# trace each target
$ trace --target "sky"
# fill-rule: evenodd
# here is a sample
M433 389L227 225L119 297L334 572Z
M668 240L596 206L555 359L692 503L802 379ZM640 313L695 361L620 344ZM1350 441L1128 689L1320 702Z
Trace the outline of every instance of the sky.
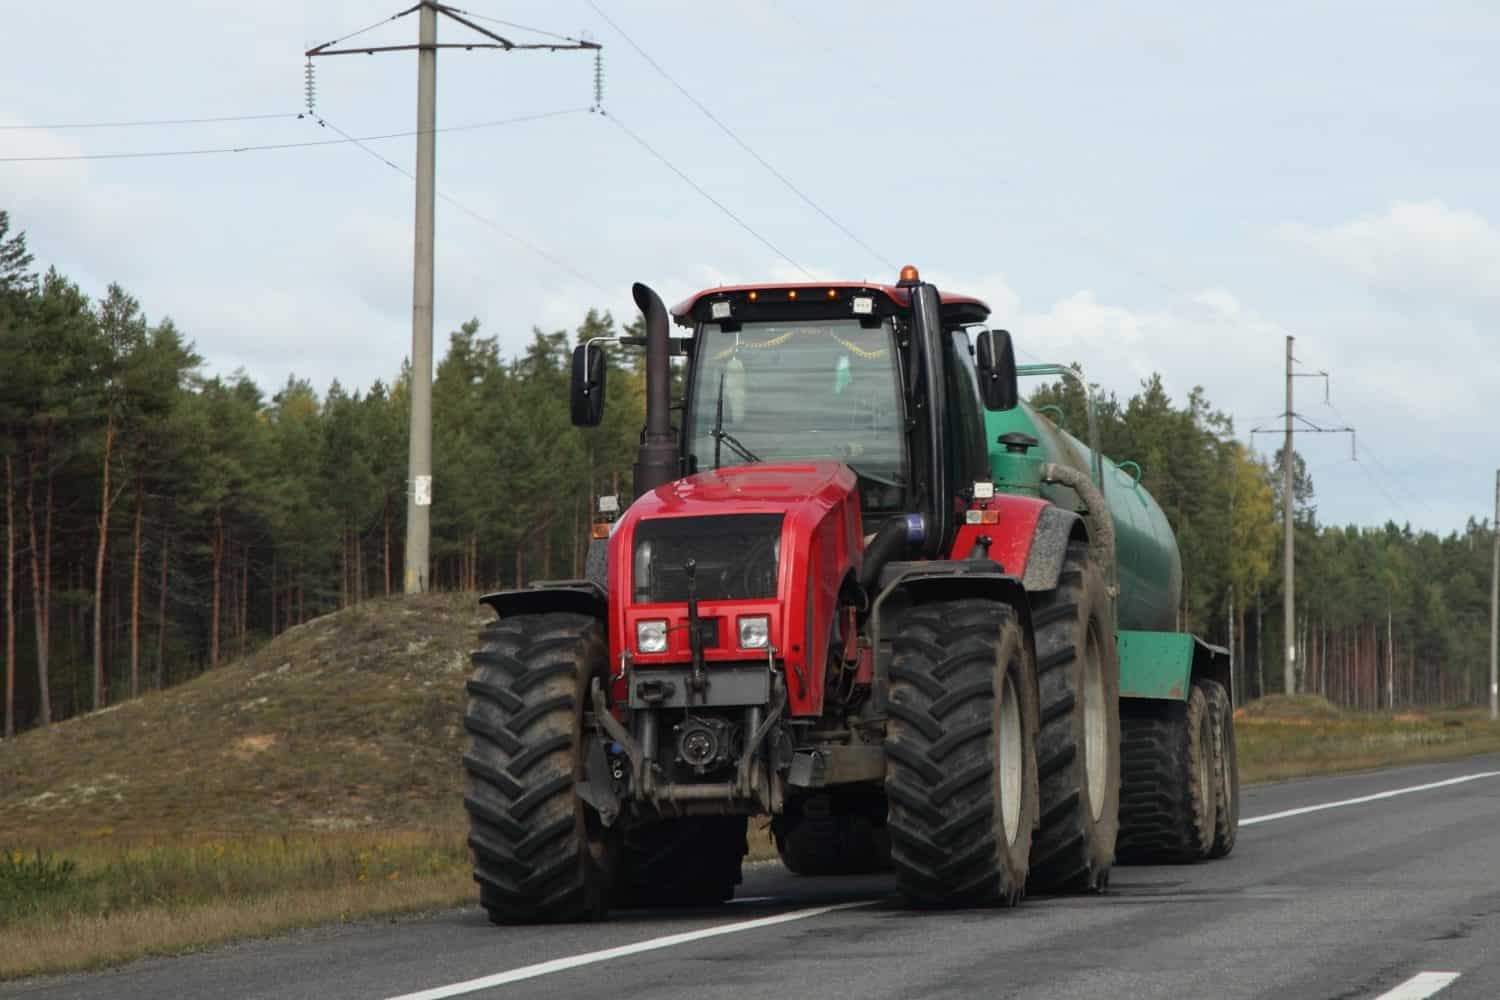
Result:
M1396 522L1445 533L1490 513L1500 452L1500 130L1500 7L1483 3L884 3L465 0L464 11L603 43L603 113L595 105L590 54L444 49L438 63L438 161L436 345L471 317L513 354L539 329L575 328L591 306L631 319L630 283L645 280L670 303L722 281L891 280L907 262L944 288L984 297L1026 361L1074 362L1123 401L1154 371L1178 401L1199 385L1247 441L1268 452L1283 409L1285 336L1292 336L1302 378L1294 408L1314 424L1358 432L1300 436L1324 524ZM269 394L292 376L354 388L392 377L410 351L413 212L414 139L171 157L3 162L10 157L211 149L402 133L415 129L415 54L341 55L316 62L316 116L303 116L305 49L383 20L350 44L414 43L418 20L376 0L141 3L76 2L66 5L6 3L7 56L0 66L0 199L43 266L55 266L96 297L117 281L157 320L170 316L218 374L244 368ZM284 117L189 125L81 129L62 125L247 115ZM440 42L478 37L444 19ZM523 43L544 36L481 21ZM739 146L683 90L740 138Z

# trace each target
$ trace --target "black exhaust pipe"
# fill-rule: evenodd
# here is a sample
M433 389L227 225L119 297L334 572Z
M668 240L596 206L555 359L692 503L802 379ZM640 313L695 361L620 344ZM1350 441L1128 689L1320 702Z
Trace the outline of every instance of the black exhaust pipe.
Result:
M669 318L662 300L652 289L641 283L634 283L633 297L644 316L646 325L646 423L633 473L635 497L679 478L679 465L676 435L671 425L670 404L671 369L670 364Z

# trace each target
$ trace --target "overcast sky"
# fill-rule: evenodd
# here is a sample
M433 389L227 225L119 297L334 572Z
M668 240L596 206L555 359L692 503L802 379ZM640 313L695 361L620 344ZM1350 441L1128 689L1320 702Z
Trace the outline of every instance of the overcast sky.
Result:
M1445 532L1489 511L1500 452L1500 169L1500 8L1488 3L1049 4L768 2L739 4L598 0L601 9L746 143L859 239L850 239L752 159L656 71L587 2L470 0L464 10L604 42L605 109L764 237L751 236L604 116L591 113L593 62L587 54L444 50L439 63L439 126L461 126L553 112L568 114L438 136L438 189L488 223L440 201L437 218L437 339L473 316L511 352L540 328L574 327L591 305L630 318L630 282L650 282L669 303L721 280L895 279L894 265L913 262L947 288L984 296L1027 360L1074 361L1123 399L1155 370L1178 399L1199 384L1245 436L1282 413L1284 338L1290 332L1305 370L1331 373L1331 409L1317 380L1298 380L1298 410L1320 425L1358 427L1359 462L1342 434L1300 438L1325 523L1398 521ZM0 164L0 201L37 254L97 295L113 280L140 298L152 320L171 315L217 372L243 367L270 393L291 374L358 387L395 374L410 345L412 186L407 178L351 144L237 154ZM298 112L303 107L303 50L398 12L374 0L137 3L80 0L66 5L6 3L0 126ZM118 129L0 129L0 157L212 148L337 138L311 119ZM324 58L317 65L317 113L356 137L411 130L415 123L415 54ZM365 45L414 42L415 14L360 36ZM368 145L410 171L414 141L403 137ZM445 20L440 41L474 37Z

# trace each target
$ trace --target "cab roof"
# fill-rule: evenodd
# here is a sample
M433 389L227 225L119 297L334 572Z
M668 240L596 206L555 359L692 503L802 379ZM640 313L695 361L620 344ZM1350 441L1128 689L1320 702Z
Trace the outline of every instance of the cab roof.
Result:
M703 290L677 304L671 311L674 319L679 325L690 326L707 319L707 302L723 299L742 299L752 293L767 302L789 302L809 293L806 300L809 304L834 299L846 301L861 293L883 296L892 310L905 311L910 308L910 291L909 287L857 282L810 282L806 283L782 283L723 286ZM964 325L983 323L991 312L986 303L974 297L939 291L941 316L945 323Z

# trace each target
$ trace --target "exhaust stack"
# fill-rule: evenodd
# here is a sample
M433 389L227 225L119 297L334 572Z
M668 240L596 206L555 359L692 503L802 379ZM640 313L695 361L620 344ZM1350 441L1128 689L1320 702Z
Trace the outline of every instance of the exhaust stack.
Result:
M671 425L670 410L670 389L671 375L668 313L660 297L648 286L637 282L633 287L633 297L644 316L646 324L646 423L633 472L635 498L679 477L679 467L676 434Z

